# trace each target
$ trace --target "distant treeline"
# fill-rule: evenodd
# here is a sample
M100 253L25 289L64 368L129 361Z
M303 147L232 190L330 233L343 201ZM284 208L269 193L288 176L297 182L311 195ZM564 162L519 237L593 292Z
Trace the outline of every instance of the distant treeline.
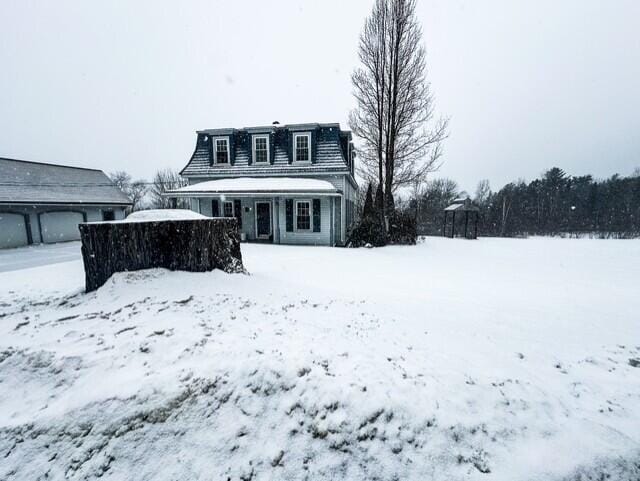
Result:
M523 181L508 184L497 192L491 192L488 181L481 181L472 200L480 209L479 234L487 236L568 235L592 235L598 237L612 237L623 238L640 237L640 169L628 177L614 176L605 180L595 180L591 175L574 177L568 175L561 169L552 167L539 178L527 183ZM441 235L444 216L443 209L457 198L467 195L460 191L455 181L448 179L435 179L416 192L407 207L416 213L418 234ZM465 222L461 214L456 222Z

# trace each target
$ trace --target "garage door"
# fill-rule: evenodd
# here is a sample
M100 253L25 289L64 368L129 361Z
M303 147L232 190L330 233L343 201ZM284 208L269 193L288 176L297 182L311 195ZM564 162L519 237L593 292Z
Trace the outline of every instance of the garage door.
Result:
M8 213L0 212L0 248L5 248L23 246L28 244L27 229L25 223L25 219L22 214Z
M50 212L40 214L40 223L42 231L42 238L44 243L51 243L68 241L80 239L80 235L78 225L84 221L83 214L76 212L61 211L59 212Z

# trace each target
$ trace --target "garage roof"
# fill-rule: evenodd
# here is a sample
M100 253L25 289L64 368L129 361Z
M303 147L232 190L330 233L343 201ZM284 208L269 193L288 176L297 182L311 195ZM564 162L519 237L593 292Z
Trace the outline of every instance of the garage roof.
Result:
M0 204L90 204L131 205L130 199L100 170L59 165L4 158L0 158Z

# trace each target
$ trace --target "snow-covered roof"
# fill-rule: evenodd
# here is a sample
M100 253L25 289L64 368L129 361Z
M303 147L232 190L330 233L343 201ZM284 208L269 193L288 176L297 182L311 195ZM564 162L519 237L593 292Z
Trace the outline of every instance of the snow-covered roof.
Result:
M479 211L479 208L473 204L469 198L464 199L457 199L450 205L445 208L444 211L455 211L459 210L466 211Z
M232 133L240 130L255 131L275 131L278 127L279 129L302 130L306 130L323 127L328 128L335 128L340 129L340 124L336 122L334 123L309 123L287 124L268 125L245 127L237 129L235 128L221 128L198 130L197 133L205 133L213 135L222 135Z
M330 182L322 180L309 178L279 177L240 177L211 180L191 185L168 192L166 195L186 197L207 194L232 194L236 195L275 194L292 194L339 195L338 191Z
M142 222L153 221L176 220L184 220L205 219L208 217L193 211L185 209L156 209L154 210L146 210L134 212L125 219L120 221L114 221L117 222Z
M459 204L455 203L457 204L452 204L448 206L443 210L448 211L458 210L464 206L464 204Z

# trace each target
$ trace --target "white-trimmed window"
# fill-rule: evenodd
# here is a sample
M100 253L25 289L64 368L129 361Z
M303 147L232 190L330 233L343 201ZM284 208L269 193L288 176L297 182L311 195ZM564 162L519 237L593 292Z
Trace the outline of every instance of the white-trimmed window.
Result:
M226 136L221 138L214 138L214 159L215 163L220 164L229 164L229 140Z
M226 217L234 217L234 205L233 201L224 201L222 202L223 206L223 216Z
M253 136L253 158L255 163L269 163L269 135L260 135L258 136Z
M302 162L307 162L311 160L311 137L310 133L301 133L299 134L294 134L294 157L295 161Z
M295 202L296 206L295 212L296 214L295 225L297 231L311 231L311 201L307 200L300 200Z

